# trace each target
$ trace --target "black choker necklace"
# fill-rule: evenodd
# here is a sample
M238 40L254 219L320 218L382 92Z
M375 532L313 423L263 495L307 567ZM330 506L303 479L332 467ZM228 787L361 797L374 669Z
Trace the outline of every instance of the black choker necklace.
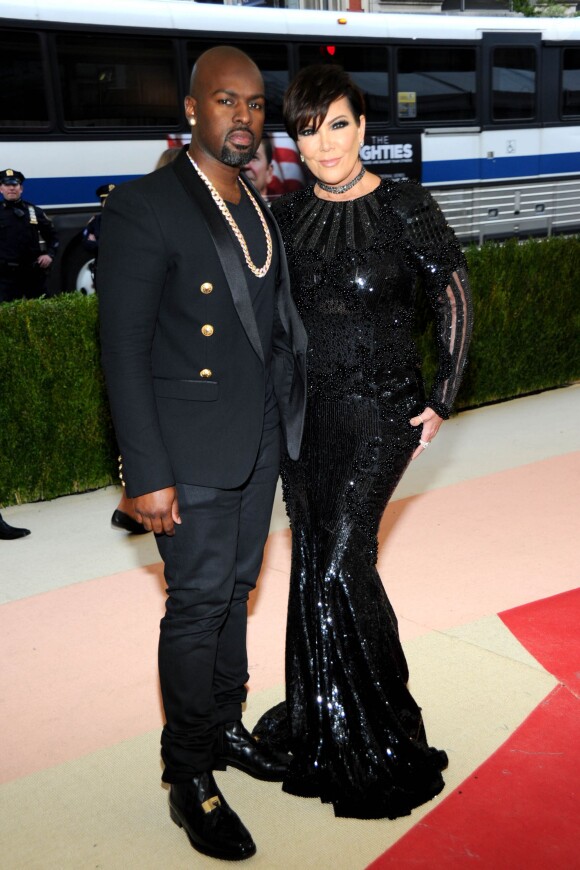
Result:
M328 193L337 194L341 194L348 191L358 184L365 174L366 170L363 164L359 173L349 182L340 186L332 186L324 183L319 180L317 181L318 187Z

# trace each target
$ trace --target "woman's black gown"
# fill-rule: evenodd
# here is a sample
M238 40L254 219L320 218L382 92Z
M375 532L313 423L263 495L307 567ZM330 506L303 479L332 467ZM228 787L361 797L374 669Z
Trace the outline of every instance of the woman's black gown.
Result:
M407 689L408 671L395 616L376 569L378 527L386 505L418 445L421 429L408 423L428 405L444 418L448 417L464 367L471 328L471 312L462 252L435 202L425 189L413 183L383 181L374 192L349 202L331 202L318 199L310 188L285 197L274 204L288 257L294 297L309 337L308 366L308 405L300 460L282 460L283 489L292 531L292 564L286 644L286 701L263 716L253 733L272 746L290 748L294 756L282 788L293 794L318 797L333 804L336 815L363 818L398 818L437 794L445 786L440 772L446 765L446 754L428 746L419 708ZM417 277L436 312L439 368L431 394L426 402L411 333ZM430 558L419 547L409 558Z

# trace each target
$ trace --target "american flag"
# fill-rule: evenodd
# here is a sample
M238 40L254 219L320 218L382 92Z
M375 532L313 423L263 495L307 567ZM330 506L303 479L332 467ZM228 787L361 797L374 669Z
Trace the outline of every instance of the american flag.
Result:
M273 178L268 187L268 199L273 199L277 197L304 187L306 179L296 146L293 140L284 132L274 132L269 134L272 142L273 150ZM173 147L180 148L189 141L189 136L185 135L172 135L167 137L167 148Z

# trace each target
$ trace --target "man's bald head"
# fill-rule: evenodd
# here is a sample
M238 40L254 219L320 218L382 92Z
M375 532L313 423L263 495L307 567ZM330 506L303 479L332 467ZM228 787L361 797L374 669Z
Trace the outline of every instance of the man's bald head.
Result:
M190 156L198 163L202 162L211 172L211 164L215 159L224 165L238 169L248 163L252 158L262 137L265 111L264 83L259 68L245 53L231 46L217 46L201 54L194 67L191 79L191 92L185 99L185 109L188 120L192 127L192 135L189 150Z
M224 65L238 69L240 75L247 74L250 70L254 75L256 74L262 79L259 69L252 59L237 47L224 45L212 47L201 54L193 67L190 82L190 94L197 98L212 86L212 80L217 69L223 69Z

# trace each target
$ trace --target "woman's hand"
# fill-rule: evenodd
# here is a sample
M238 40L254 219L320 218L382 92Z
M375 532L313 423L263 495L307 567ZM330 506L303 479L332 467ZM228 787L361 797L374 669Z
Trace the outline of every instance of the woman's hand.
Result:
M438 432L443 420L433 409L426 407L422 413L410 419L411 426L415 427L422 426L422 430L419 444L412 455L411 459L417 458L429 445Z

